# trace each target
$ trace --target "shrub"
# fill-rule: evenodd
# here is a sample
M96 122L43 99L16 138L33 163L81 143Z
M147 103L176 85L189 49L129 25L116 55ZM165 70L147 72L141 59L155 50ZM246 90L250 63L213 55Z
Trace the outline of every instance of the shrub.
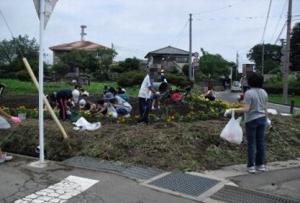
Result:
M184 86L189 83L188 79L183 75L177 75L169 73L167 75L166 73L166 78L168 82L174 85L179 86Z
M145 73L143 72L132 71L128 72L120 74L120 76L117 81L118 85L122 87L127 87L141 84L145 76Z

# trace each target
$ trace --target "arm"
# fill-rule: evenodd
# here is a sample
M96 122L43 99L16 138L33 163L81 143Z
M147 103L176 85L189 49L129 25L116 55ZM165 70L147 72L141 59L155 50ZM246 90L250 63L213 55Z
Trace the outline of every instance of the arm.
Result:
M233 108L231 109L237 113L241 113L248 112L250 110L250 106L247 104L243 104L242 107L238 108Z
M21 123L21 119L19 117L15 117L8 114L1 108L0 109L0 115L4 116L5 118L10 120L12 123L17 124Z
M10 119L11 116L8 114L0 107L0 115L4 116L5 118Z

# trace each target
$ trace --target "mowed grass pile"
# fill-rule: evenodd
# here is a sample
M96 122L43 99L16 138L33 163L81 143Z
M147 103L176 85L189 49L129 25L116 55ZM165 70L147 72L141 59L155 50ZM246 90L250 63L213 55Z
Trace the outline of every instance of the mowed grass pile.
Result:
M64 140L55 124L49 119L45 124L45 146L47 158L59 161L77 155L94 157L108 160L119 161L126 163L150 166L168 170L177 169L199 171L207 169L216 169L224 166L236 164L246 163L246 143L239 145L231 144L219 138L220 132L229 119L225 119L188 122L159 122L148 125L135 125L111 123L105 123L100 130L92 132L77 132L72 130L73 126L69 123L63 123L69 136L69 139ZM267 132L267 161L286 160L300 157L300 118L274 116L272 118L273 128ZM38 121L27 119L19 126L14 126L12 129L0 131L0 144L3 149L12 152L30 155L36 155L35 148L38 144Z

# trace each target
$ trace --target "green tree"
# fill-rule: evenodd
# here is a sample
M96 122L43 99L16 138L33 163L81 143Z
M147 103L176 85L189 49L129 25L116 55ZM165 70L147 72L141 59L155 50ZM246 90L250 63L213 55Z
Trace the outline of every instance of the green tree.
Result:
M123 61L121 61L117 64L119 65L114 66L112 70L113 72L124 73L122 72L134 71L139 70L140 66L140 60L135 57L131 58L127 58Z
M23 36L19 35L19 36L10 40L5 40L0 41L0 65L1 77L17 78L20 75L22 75L22 79L25 79L28 75L25 70L24 65L22 61L22 56L26 57L32 68L35 74L37 75L38 69L38 52L39 46L35 39L35 38L30 39L27 35Z
M294 27L293 27L291 39L291 53L290 57L291 65L291 70L296 71L300 71L300 23L296 23Z
M211 54L201 49L202 55L199 60L200 71L207 76L209 76L213 78L217 78L221 76L228 76L230 73L230 69L233 64L233 63L226 60L220 55L218 54Z
M111 49L98 49L96 52L97 65L94 71L94 76L99 79L103 80L109 80L109 75L110 69L112 66L113 59L117 54L117 52L115 50Z
M117 54L114 50L110 49L99 49L92 51L83 50L75 49L76 50L71 50L71 51L60 56L60 62L54 66L55 71L60 74L66 74L66 73L71 71L75 71L75 68L78 68L80 72L89 72L95 75L98 79L105 75L105 78L108 79L108 76L109 70L113 61L113 59L116 55Z
M264 47L264 73L268 73L271 71L273 72L274 69L276 69L280 68L281 48L281 46L277 45L269 44L265 44ZM258 44L253 47L252 47L247 55L248 59L256 64L256 68L261 71L262 69L262 44Z

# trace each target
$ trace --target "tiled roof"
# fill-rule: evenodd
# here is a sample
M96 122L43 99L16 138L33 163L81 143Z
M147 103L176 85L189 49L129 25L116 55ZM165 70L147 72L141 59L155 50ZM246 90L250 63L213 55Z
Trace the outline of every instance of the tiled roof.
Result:
M144 57L147 58L151 55L165 55L163 54L170 55L184 55L188 56L189 54L189 52L181 49L170 46L169 46L153 51L150 52Z
M107 49L109 48L102 45L88 41L74 41L76 42L67 43L54 46L50 47L50 48L52 51L56 51L63 50L63 51L75 49L93 50L94 49Z

